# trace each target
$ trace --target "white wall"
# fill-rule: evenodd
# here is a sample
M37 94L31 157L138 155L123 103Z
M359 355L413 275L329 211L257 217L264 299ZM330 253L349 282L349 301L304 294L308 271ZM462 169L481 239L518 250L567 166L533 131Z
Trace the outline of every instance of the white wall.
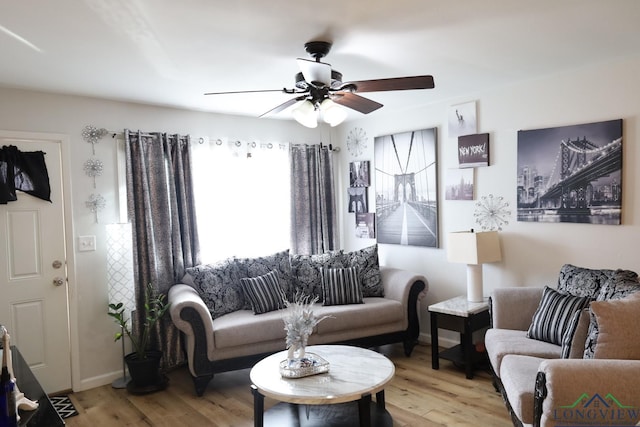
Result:
M93 189L93 180L84 173L83 165L92 155L91 145L82 139L82 129L88 125L119 132L126 128L147 131L161 131L244 141L273 142L318 143L324 138L330 138L327 129L310 130L291 121L273 120L202 113L79 97L48 94L19 90L0 88L0 126L1 130L68 134L71 142L71 156L69 163L72 187L68 195L72 200L73 234L75 243L77 236L96 235L98 249L94 252L79 252L74 248L76 272L70 272L70 289L78 291L70 296L77 302L77 343L72 337L72 344L77 345L77 374L73 381L75 391L109 383L122 375L121 344L113 342L113 334L118 330L111 318L107 316L107 288L105 224L119 221L116 170L116 144L109 135L96 144L96 157L104 163L104 172L97 180L97 188ZM99 224L84 204L92 193L99 193L106 199L107 207L99 213Z
M407 268L425 274L429 281L430 289L423 303L421 331L425 340L429 330L427 305L466 293L466 266L448 263L445 254L447 232L471 229L475 226L473 216L475 201L444 201L444 171L456 164L456 141L447 135L447 110L452 105L473 101L477 103L478 133L490 133L491 166L476 169L476 197L491 194L503 196L510 202L511 220L500 234L503 251L503 262L484 265L484 289L487 296L495 287L555 285L560 267L565 263L594 268L627 268L640 272L640 260L637 249L640 233L640 201L637 190L640 180L637 164L640 159L639 128L640 104L640 57L634 57L560 75L555 75L502 88L481 90L466 97L409 111L394 111L386 107L358 121L348 123L336 130L334 140L342 141L343 148L349 130L357 126L364 129L368 137L368 151L357 159L373 161L373 140L375 136L434 127L438 127L439 197L440 249L382 244L379 249L381 264ZM529 223L516 221L517 131L601 121L623 118L623 200L622 225L592 225L565 223ZM345 196L341 200L343 245L347 251L373 244L374 240L354 238L354 214L346 213ZM354 160L345 149L341 154L341 189L348 187L348 163ZM373 187L369 192L369 205L375 210L375 191ZM425 103L430 95L425 91Z
M505 196L512 206L512 219L501 234L504 260L500 263L485 266L485 292L500 286L541 286L554 283L561 265L568 262L587 267L627 268L640 271L640 261L635 250L640 233L640 201L634 188L640 181L635 165L640 158L638 139L638 118L640 114L640 57L614 63L498 89L479 90L467 97L440 104L428 104L429 96L425 90L425 107L409 111L386 107L361 120L347 123L329 133L326 129L309 130L293 122L218 115L94 99L0 88L0 130L69 134L72 146L70 164L71 171L74 236L97 235L97 252L75 252L75 280L77 289L79 378L74 378L74 389L79 390L109 383L121 374L120 344L111 340L116 327L107 315L106 252L104 224L118 221L115 167L115 146L108 136L96 144L96 155L105 165L103 176L97 178L97 190L83 171L84 162L91 157L91 145L82 140L81 133L86 124L117 131L127 128L149 131L155 130L243 140L334 143L344 148L338 155L341 222L343 231L342 246L350 250L374 244L374 240L354 238L354 214L346 213L346 189L348 185L348 163L352 160L344 144L348 131L357 125L364 128L369 138L368 151L358 159L373 161L373 136L432 127L438 127L440 211L440 248L429 248L380 245L381 264L406 268L425 274L429 280L430 291L423 303L422 332L429 332L426 305L465 293L465 266L447 263L444 249L446 232L473 228L473 202L444 201L444 170L455 163L455 144L447 137L446 117L448 106L469 101L477 101L478 132L490 132L492 166L476 170L477 195L495 194ZM584 123L624 118L623 226L520 223L515 220L516 192L516 130ZM96 223L84 203L94 191L107 198L107 206ZM374 201L372 188L369 193L370 203Z

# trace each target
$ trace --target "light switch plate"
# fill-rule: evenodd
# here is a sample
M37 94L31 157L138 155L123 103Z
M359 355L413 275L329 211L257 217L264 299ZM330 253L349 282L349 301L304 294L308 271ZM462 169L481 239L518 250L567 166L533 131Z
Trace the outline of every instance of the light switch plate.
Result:
M78 251L82 252L85 251L95 251L96 249L96 236L91 235L93 236L79 236L78 239Z

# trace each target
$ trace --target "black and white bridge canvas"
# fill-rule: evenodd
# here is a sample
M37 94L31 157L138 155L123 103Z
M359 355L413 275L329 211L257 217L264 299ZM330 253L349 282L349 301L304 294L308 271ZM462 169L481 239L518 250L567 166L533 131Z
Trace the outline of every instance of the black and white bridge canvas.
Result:
M541 222L563 222L619 225L621 221L622 193L622 119L544 129L518 131L518 160L517 199L518 221Z
M377 137L374 140L375 170L375 189L377 240L380 243L433 247L438 247L438 200L436 128L432 128Z

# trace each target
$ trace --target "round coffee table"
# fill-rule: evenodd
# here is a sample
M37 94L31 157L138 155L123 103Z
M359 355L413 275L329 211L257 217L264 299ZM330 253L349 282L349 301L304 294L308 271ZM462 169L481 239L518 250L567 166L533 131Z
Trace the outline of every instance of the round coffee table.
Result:
M357 347L337 345L319 345L305 348L308 353L315 353L330 363L329 372L302 378L285 378L280 375L279 363L287 358L287 352L283 351L267 357L256 364L250 373L254 398L254 426L261 427L265 424L275 426L320 426L324 427L345 426L393 426L393 421L385 407L384 394L384 387L394 376L395 368L392 362L383 355L373 351ZM282 402L264 412L264 397L268 397ZM376 394L375 405L372 401L372 394Z

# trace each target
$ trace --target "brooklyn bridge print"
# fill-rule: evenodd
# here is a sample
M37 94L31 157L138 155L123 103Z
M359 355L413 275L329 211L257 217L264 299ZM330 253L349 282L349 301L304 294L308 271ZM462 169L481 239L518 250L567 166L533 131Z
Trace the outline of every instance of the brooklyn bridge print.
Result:
M434 247L438 247L437 159L436 128L432 128L377 137L374 139L376 219L378 243Z
M620 225L621 221L622 191L622 119L552 128L518 131L517 221L540 222L561 222Z

